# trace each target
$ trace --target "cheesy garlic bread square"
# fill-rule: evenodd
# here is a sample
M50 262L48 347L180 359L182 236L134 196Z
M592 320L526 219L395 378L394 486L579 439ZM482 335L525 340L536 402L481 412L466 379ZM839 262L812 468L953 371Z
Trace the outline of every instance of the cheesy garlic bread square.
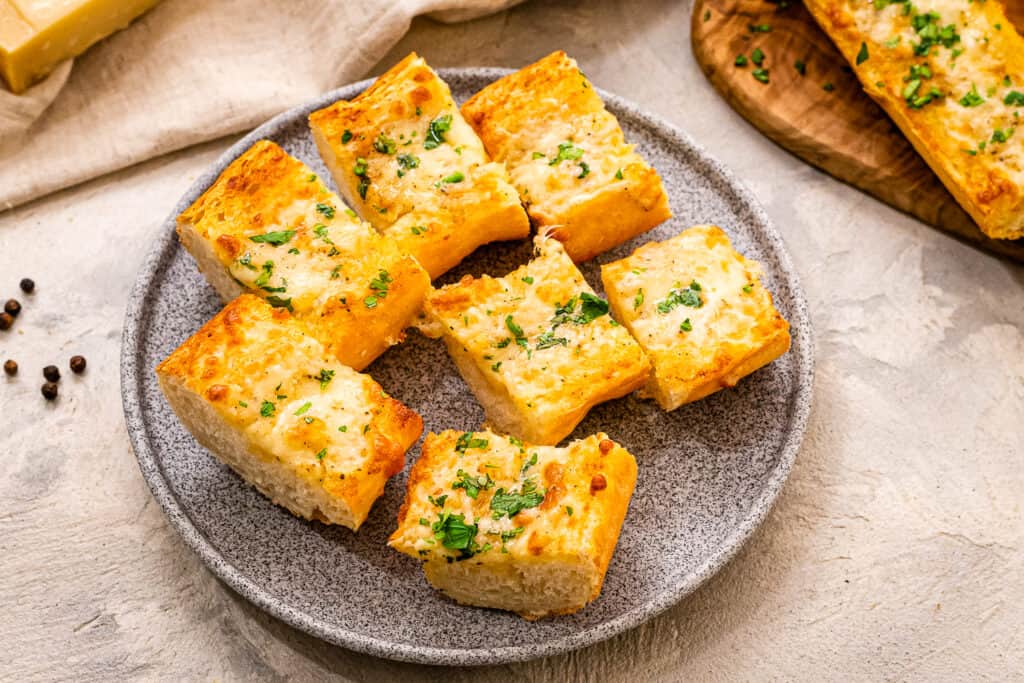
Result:
M173 410L195 439L266 496L299 517L358 529L389 478L403 469L405 451L417 441L422 430L422 418L386 393L373 379L338 362L319 342L307 335L284 308L274 308L256 295L244 294L234 300L161 363L155 370L162 390Z
M627 394L645 384L651 368L640 347L608 314L608 303L595 294L557 240L537 237L535 259L502 278L465 276L460 282L432 291L425 305L425 333L442 336L459 371L484 408L489 427L534 443L554 445L573 430L593 405Z
M450 269L483 243L524 238L530 234L529 221L503 165L490 161L479 138L461 116L448 87L415 52L378 78L368 89L350 101L341 100L310 115L309 120L319 151L345 198L369 222L396 241L405 252L414 255L434 279Z
M573 442L564 448L528 445L513 437L499 436L489 431L465 433L450 430L427 436L409 479L405 500L399 512L398 527L389 540L389 546L421 561L429 583L460 603L512 611L529 620L546 616L576 612L598 596L635 486L638 467L628 451L601 433Z
M505 164L535 226L561 241L574 261L581 263L654 227L671 217L668 199L658 173L626 142L616 117L605 109L603 102L574 60L560 50L484 88L464 104L461 112L476 131L494 160Z
M784 354L790 346L789 326L773 305L771 294L759 283L760 266L735 251L723 229L713 225L695 226L666 241L646 243L628 257L602 266L602 281L615 317L626 326L652 361L654 372L641 395L654 398L667 411L725 388L734 386L740 379Z
M193 256L203 274L226 302L245 291L259 294L272 305L289 309L307 333L319 340L332 355L359 371L390 346L404 339L404 329L420 311L430 278L416 260L402 252L397 244L358 219L311 169L270 141L260 141L233 162L201 197L179 216L177 230L181 242Z

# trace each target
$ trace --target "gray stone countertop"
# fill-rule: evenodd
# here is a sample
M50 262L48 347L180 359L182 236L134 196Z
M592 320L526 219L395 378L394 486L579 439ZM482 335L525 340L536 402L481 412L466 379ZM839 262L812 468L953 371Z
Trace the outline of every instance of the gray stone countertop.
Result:
M428 668L379 660L324 644L261 613L217 581L170 528L140 476L125 433L118 384L120 334L127 293L156 230L186 186L236 138L195 146L0 214L0 299L18 295L26 307L13 332L0 333L0 357L18 359L22 373L0 382L0 680L485 680L909 680L1022 679L1024 670L1024 269L971 249L803 164L761 136L717 97L694 62L688 42L689 3L664 0L535 2L468 24L445 26L421 19L375 69L376 74L413 49L435 66L487 65L520 66L560 47L576 57L592 80L673 122L737 172L768 210L793 255L809 299L818 344L815 402L807 434L792 475L766 522L733 562L695 594L640 628L574 654L479 670ZM40 397L41 367L52 362L64 369L60 400L48 405ZM86 355L89 369L79 378L66 370L69 355ZM23 297L16 284L23 275L36 279L37 293Z

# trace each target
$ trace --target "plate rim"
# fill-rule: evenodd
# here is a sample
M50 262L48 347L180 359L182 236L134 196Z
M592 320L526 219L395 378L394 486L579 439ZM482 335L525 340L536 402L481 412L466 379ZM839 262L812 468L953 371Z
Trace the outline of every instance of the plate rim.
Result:
M493 648L445 648L404 643L343 628L295 608L262 587L229 562L202 534L173 492L158 459L148 443L147 420L143 417L141 380L148 368L139 368L140 334L147 323L146 307L154 285L177 241L174 228L177 215L196 199L223 170L255 142L269 136L296 119L340 99L353 97L376 80L370 77L326 92L276 115L235 142L195 179L162 223L137 275L126 305L120 357L121 396L128 437L144 480L172 526L215 576L260 609L291 626L327 642L375 657L422 664L475 666L516 662L564 653L592 645L636 627L663 612L694 591L729 562L766 518L788 477L803 439L812 403L814 378L814 335L801 281L785 244L762 206L741 180L678 127L623 98L601 89L596 89L610 109L629 114L693 156L743 204L771 248L792 297L794 311L790 321L795 343L791 345L797 379L786 434L778 451L779 461L748 510L704 563L686 577L661 591L657 596L612 619L553 640ZM495 67L454 67L437 69L441 78L470 77L494 80L515 70Z

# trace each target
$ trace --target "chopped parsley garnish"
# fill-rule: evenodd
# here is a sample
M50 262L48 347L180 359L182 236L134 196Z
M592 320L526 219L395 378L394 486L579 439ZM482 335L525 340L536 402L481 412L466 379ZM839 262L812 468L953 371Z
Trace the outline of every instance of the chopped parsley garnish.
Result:
M559 143L557 155L548 164L552 166L557 165L562 161L567 160L579 160L582 156L584 152L583 148L578 147L571 141Z
M383 269L379 271L378 276L371 281L369 286L374 293L364 299L364 305L368 308L375 308L379 300L386 298L388 291L388 286L393 280L387 271Z
M1013 134L1015 130L1014 126L1006 129L995 128L991 138L991 142L1005 143Z
M892 49L896 47L901 41L901 36L897 36L888 40L883 43L886 48Z
M293 312L292 302L292 298L283 298L272 295L265 298L266 300L272 307L279 308L286 308L289 312Z
M678 286L672 289L664 300L657 303L657 312L661 314L666 314L678 306L684 306L698 308L703 307L703 301L700 295L701 287L696 281L692 281L690 285L684 289Z
M503 488L499 488L495 493L490 502L490 508L493 512L494 519L500 519L503 515L512 518L522 510L539 506L544 500L545 492L537 489L534 481L528 480L522 484L521 491L511 490L507 491Z
M565 510L568 516L572 516L574 514L574 510L572 506L566 506Z
M688 332L692 330L692 324L689 318L686 318L680 325L680 331Z
M328 204L322 203L316 203L316 211L324 216L328 219L333 219L335 215L336 211L334 207Z
M413 235L419 235L423 234L427 232L427 226L412 226L410 230Z
M738 67L743 67L748 64L748 60L746 56L742 54L736 56L734 61L734 65Z
M644 300L644 291L641 287L634 298L633 306L634 304L634 310L637 310L643 304Z
M325 389L329 384L335 375L335 370L321 369L319 373L315 378L320 384L321 390Z
M331 269L330 275L330 279L338 279L340 276L341 267L342 266L338 265Z
M260 411L261 417L271 417L275 412L276 408L275 403L265 400L261 404Z
M499 361L494 363L490 366L490 368L493 372L497 372L499 371L502 364L502 363L503 362Z
M447 494L436 497L436 499L432 496L428 495L428 501L432 504L439 508L443 508L443 507L448 496Z
M564 305L556 304L555 313L551 320L552 330L563 324L571 323L579 325L587 324L608 313L609 307L608 302L588 292L583 292L578 296L572 296ZM577 312L577 303L579 303L579 311Z
M452 489L464 489L469 497L473 499L477 498L481 490L487 490L494 486L494 482L487 473L481 476L473 477L460 468L457 472L458 480L452 483Z
M1010 106L1024 106L1024 93L1017 91L1011 91L1003 98L1003 103Z
M869 59L869 54L868 49L866 43L862 41L862 42L855 61L858 66L865 62Z
M771 25L766 23L757 25L751 24L748 25L748 29L753 33L768 33L772 31Z
M753 288L753 284L749 283L742 287L743 292L748 293L748 294L752 292Z
M250 270L256 270L256 268L251 262L251 254L247 252L237 260L239 264L246 268Z
M252 283L257 287L262 288L266 288L273 274L274 266L274 261L268 260L262 264L260 273ZM267 290L271 292L276 290Z
M834 84L830 82L827 82L822 86L824 91L828 92L832 92L835 88Z
M543 153L539 152L533 152L532 155L532 159L534 160L544 158L547 156Z
M981 97L977 90L976 84L972 84L972 89L959 100L959 105L966 107L975 107L980 105L985 101L983 97Z
M770 70L763 68L757 68L751 72L753 77L760 82L765 84L769 83L769 76Z
M461 172L457 171L443 178L441 182L445 184L460 183L465 179L464 174Z
M577 177L578 179L582 179L589 175L590 171L589 165L586 162L580 161L579 164L581 170L579 175Z
M263 243L270 244L274 246L279 246L288 242L294 237L296 231L292 230L284 230L282 231L274 231L249 237L250 241L257 243Z
M806 75L806 63L801 60L797 59L794 64L794 67L798 73L802 76Z
M531 276L526 276L520 279L525 283L531 286L534 282L534 278Z
M536 452L531 455L531 458L524 462L523 466L521 467L520 474L524 474L528 469L537 463L538 457ZM524 449L521 441L512 441L512 438L509 438L511 442L519 446L520 450Z
M346 144L354 137L350 130L346 129L343 133L341 137L341 143Z
M452 117L449 113L432 120L428 125L428 129L424 143L424 149L430 150L435 148L446 141L445 134L451 129Z
M244 408L248 407L248 403L240 400L238 403L239 406Z
M465 453L468 448L479 449L487 448L489 441L486 439L475 437L472 432L465 432L458 437L455 447L455 451L459 453Z
M396 141L388 137L382 132L378 135L373 144L375 150L380 153L390 155L394 154L397 150Z
M443 546L452 550L458 550L463 558L470 557L480 549L475 541L475 537L478 531L477 525L466 523L464 515L455 515L445 512L441 512L438 521L433 524L431 528L437 540L441 541Z
M922 14L914 14L911 19L911 25L920 38L920 42L914 45L914 53L919 56L928 56L932 48L937 45L949 48L960 41L960 37L957 33L953 23L940 28L938 22L942 17L936 12L932 11Z
M414 155L402 153L396 157L399 167L400 167L396 174L400 177L403 177L407 171L416 168L420 165L420 159Z
M317 459L322 461L327 454L327 448L322 448L316 455Z
M528 347L528 341L522 328L514 321L513 317L510 313L505 319L506 328L512 333L516 344L524 348Z
M300 416L304 414L312 407L312 403L308 401L302 405L294 414L296 416Z
M338 431L344 433L348 431L348 429L347 425L342 425L338 427Z
M751 53L751 61L757 66L761 66L765 58L765 55L759 47L754 49Z
M329 237L328 229L326 225L320 224L316 224L313 229L315 235L327 244L333 245L333 241Z
M615 178L619 180L623 180L623 176L622 169L620 168L616 171L615 176Z
M538 341L536 347L537 350L541 350L560 345L563 346L568 346L568 339L564 337L554 337L553 331L546 331L538 337Z
M353 167L353 174L360 179L358 185L357 190L361 198L365 200L368 188L370 184L370 180L368 176L368 163L366 159L359 157Z

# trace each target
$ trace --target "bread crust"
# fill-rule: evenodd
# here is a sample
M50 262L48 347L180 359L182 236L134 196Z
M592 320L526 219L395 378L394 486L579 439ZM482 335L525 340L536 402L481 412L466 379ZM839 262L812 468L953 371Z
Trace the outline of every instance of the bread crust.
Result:
M734 250L725 232L715 225L694 226L668 241L647 243L626 258L602 266L602 280L615 316L630 331L652 362L654 371L640 395L655 398L664 410L670 410L736 384L739 380L785 353L790 347L789 325L774 307L770 293L759 283L760 266ZM670 292L692 289L685 305L673 299Z
M933 45L927 56L915 54L914 46L921 42L911 25L912 15L903 13L902 4L876 9L870 2L855 6L851 0L809 0L805 4L848 61L867 92L884 109L965 210L988 236L999 239L1016 239L1024 236L1024 130L1000 143L996 131L1016 130L1024 113L1024 99L1014 106L1004 101L1013 92L1024 93L1024 40L1007 18L999 0L953 3L949 0L925 0L913 3L914 12L924 15L933 10L940 11L936 27L953 26L958 36L947 45ZM911 82L910 67L924 64L930 69L931 77L916 79L921 83L915 95L922 96L934 86L944 97L917 108L910 106L904 94ZM958 102L973 89L982 101L968 107ZM868 58L858 60L862 47Z
M211 187L178 217L178 236L224 301L229 301L245 290L282 305L286 302L305 331L319 340L338 360L358 370L367 366L386 349L404 338L404 330L419 313L429 285L429 276L415 259L403 253L397 244L358 219L305 164L287 154L277 144L261 140L228 166ZM281 245L252 241L268 234L294 232Z
M244 294L234 300L155 368L159 383L172 408L196 439L263 493L298 516L358 529L389 478L403 469L406 450L420 438L423 420L414 412L386 394L375 381L335 361L314 338L308 336L285 309L273 308L256 295Z
M625 141L621 128L574 61L560 50L487 86L464 104L461 110L495 160L505 163L537 229L561 241L574 262L585 261L652 228L671 217L668 199L658 174ZM572 149L559 147L572 142Z
M650 370L649 362L635 341L605 313L588 320L583 315L584 299L589 296L598 308L602 304L556 239L536 238L537 258L502 278L468 276L456 284L433 290L425 305L425 316L442 334L451 355L467 384L482 404L490 427L537 444L554 444L569 435L593 405L628 394L646 383ZM559 315L558 309L571 303L572 313Z
M435 279L483 244L498 240L520 239L529 236L530 223L503 165L491 161L478 137L462 118L447 86L423 60L414 52L378 78L368 89L350 101L342 100L309 115L309 122L320 153L345 197L368 222L395 240L404 251L415 256ZM449 126L430 139L433 121L446 121Z
M637 467L632 454L600 432L561 448L529 445L488 431L465 433L448 430L439 434L428 434L409 478L405 500L398 514L398 527L389 540L390 547L422 561L429 582L460 603L513 611L528 619L575 612L599 596L603 580L616 545L636 481ZM476 525L475 550L471 556L436 541L434 526L445 514L462 516L464 523ZM543 496L511 517L495 518L492 501L499 491L520 493L532 484ZM473 495L463 486L451 486L464 478L461 473L484 485Z

